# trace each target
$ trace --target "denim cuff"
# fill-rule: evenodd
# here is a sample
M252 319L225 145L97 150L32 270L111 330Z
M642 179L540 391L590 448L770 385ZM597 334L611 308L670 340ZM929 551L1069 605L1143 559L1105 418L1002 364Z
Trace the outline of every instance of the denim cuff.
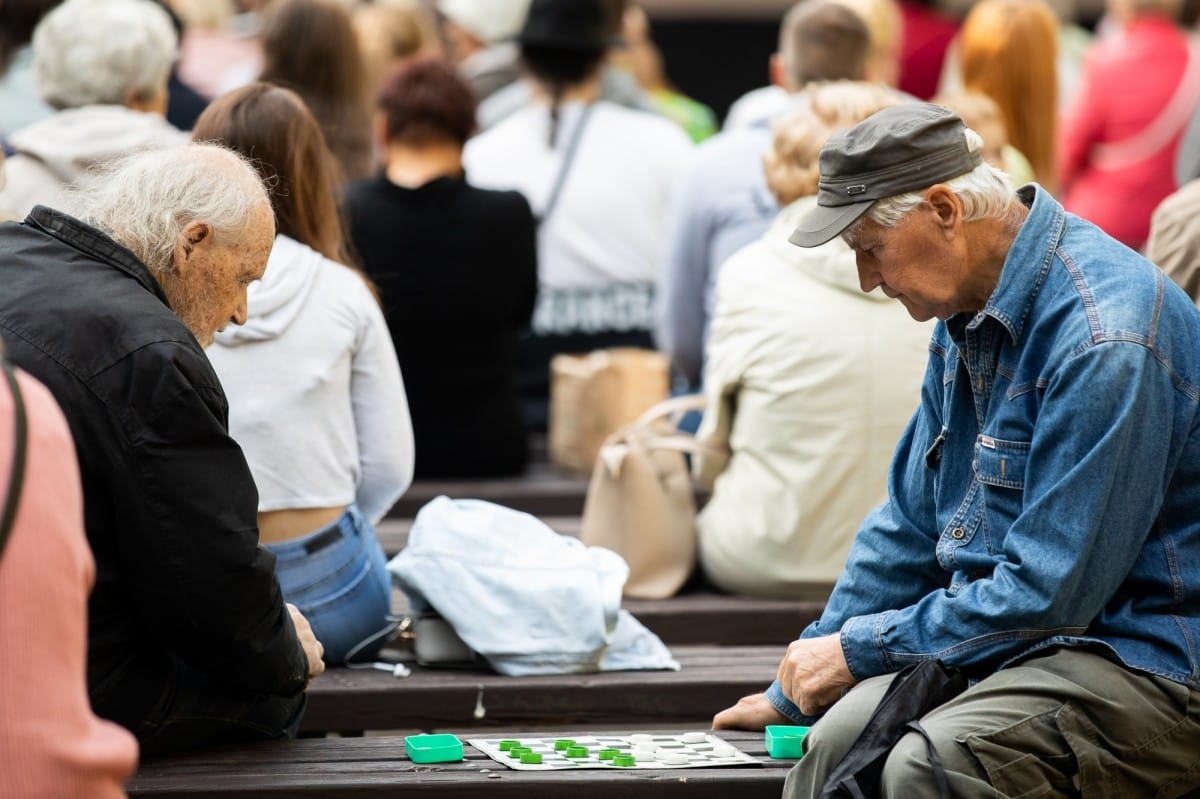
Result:
M883 644L881 631L885 625L888 617L893 611L883 613L849 618L843 625L840 634L840 641L845 659L852 676L858 681L897 670L887 657Z
M778 681L774 681L764 693L767 699L773 707L792 721L801 726L810 726L816 722L819 717L809 716L801 712L797 706L784 696Z

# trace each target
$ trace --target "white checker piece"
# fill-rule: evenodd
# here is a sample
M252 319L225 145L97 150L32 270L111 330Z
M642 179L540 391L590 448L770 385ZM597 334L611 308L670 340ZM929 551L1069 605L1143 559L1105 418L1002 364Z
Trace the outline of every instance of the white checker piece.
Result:
M615 769L619 770L697 768L749 765L761 765L761 762L716 736L703 731L669 735L653 735L649 734L580 736L571 738L577 746L586 747L587 757L569 758L564 751L555 751L557 737L468 739L467 743L486 754L495 761L516 770ZM535 753L542 754L541 764L522 763L499 747L501 740L515 740ZM622 754L632 754L637 761L631 766L617 766L610 760L601 760L597 754L603 749L616 749Z

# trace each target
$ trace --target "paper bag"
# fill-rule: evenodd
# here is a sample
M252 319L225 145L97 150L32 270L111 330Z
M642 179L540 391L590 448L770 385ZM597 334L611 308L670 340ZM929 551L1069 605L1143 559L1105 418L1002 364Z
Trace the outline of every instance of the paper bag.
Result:
M652 350L633 348L597 350L585 355L556 355L551 362L551 380L548 449L551 462L568 469L585 473L592 468L600 448L608 436L635 420L648 409L665 399L669 392L669 362L667 356Z

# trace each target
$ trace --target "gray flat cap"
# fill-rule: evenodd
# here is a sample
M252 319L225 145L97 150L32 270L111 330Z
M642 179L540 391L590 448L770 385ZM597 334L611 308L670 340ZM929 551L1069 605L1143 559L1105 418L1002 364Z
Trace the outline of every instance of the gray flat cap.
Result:
M982 162L981 153L968 151L964 124L959 116L945 107L928 103L906 103L882 109L851 129L832 135L819 153L818 205L802 218L789 240L802 248L819 246L837 236L864 214L878 200L922 189L970 172Z

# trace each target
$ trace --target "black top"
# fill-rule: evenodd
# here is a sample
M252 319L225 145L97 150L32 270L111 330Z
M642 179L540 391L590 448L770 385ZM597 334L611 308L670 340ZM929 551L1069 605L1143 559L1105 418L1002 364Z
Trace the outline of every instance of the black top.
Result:
M38 205L23 224L0 224L0 328L11 360L46 385L62 409L72 432L82 478L86 532L96 563L96 583L89 602L88 686L95 712L133 729L149 715L171 681L176 658L211 676L210 686L291 696L306 683L307 663L282 600L271 554L257 546L257 491L241 450L227 432L227 403L220 384L200 345L170 308L157 282L132 253L96 229Z
M478 189L461 178L441 177L415 189L399 187L381 176L350 185L347 196L350 236L363 268L377 284L404 378L415 435L415 472L417 477L478 477L521 473L527 461L526 434L514 379L514 350L519 333L528 326L537 295L536 229L529 205L521 193Z

